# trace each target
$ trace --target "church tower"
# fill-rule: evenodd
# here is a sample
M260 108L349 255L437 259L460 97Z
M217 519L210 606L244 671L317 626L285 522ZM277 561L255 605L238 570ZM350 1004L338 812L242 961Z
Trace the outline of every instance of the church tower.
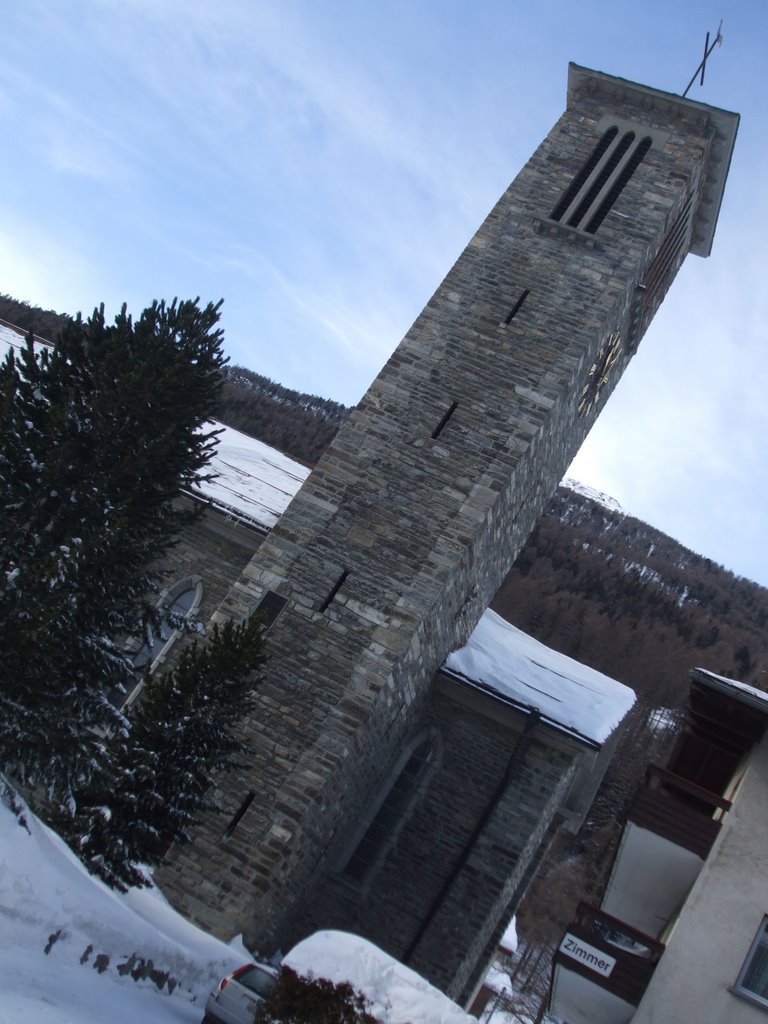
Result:
M223 813L206 818L190 846L173 851L159 879L180 910L227 938L241 930L250 946L263 950L297 939L296 915L325 877L346 875L351 892L360 880L349 866L355 835L388 778L403 765L404 751L428 761L427 747L415 741L436 671L450 652L463 644L492 598L635 350L687 253L709 256L738 123L738 115L571 64L565 112L488 215L229 595L218 614L240 618L260 611L268 622L266 669L255 712L241 724L249 749L246 766L223 776L214 797Z

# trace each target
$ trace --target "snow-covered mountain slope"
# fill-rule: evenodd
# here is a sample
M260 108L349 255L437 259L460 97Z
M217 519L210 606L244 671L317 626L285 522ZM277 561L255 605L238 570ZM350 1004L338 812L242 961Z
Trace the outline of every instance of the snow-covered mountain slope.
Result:
M612 512L624 515L624 511L618 501L606 494L580 482L572 478L564 478L562 482L562 486L602 506Z

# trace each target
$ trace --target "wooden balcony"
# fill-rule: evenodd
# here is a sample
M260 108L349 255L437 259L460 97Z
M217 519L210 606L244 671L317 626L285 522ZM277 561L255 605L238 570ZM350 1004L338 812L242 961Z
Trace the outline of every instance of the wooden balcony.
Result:
M704 859L709 853L721 826L721 818L731 807L730 802L722 797L663 768L651 764L647 770L644 784L638 791L628 813L628 820L639 827L647 829Z
M730 807L730 802L723 797L662 768L650 766L631 806L602 904L605 911L647 934L660 938L679 909L701 869L721 826L720 820Z

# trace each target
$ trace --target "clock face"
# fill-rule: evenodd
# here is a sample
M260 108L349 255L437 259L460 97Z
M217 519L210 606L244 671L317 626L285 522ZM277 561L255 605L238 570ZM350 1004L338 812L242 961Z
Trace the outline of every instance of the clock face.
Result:
M621 348L621 337L618 329L607 337L590 369L588 377L581 394L578 407L580 415L585 416L590 412L597 402L610 376L611 370L618 358Z

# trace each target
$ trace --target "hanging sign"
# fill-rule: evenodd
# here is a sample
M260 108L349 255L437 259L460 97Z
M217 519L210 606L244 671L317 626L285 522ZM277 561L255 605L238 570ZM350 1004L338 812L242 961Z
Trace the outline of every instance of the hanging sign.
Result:
M590 969L606 977L610 975L616 963L615 958L611 957L599 949L570 934L566 933L559 947L559 951Z

